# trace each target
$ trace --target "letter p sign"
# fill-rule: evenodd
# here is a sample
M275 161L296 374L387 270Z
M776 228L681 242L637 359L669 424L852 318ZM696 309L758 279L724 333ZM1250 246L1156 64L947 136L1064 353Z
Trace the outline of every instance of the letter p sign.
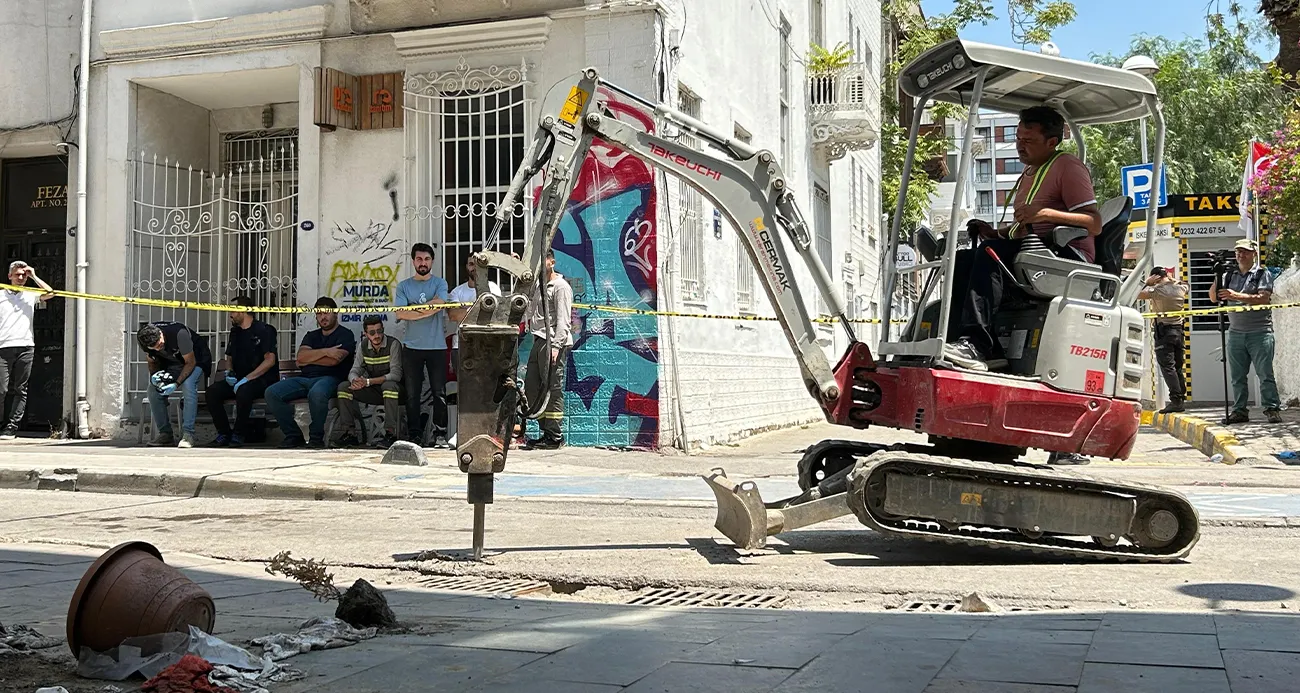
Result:
M1122 193L1134 200L1134 209L1146 209L1151 206L1151 202L1153 190L1153 167L1150 163L1140 165L1121 168ZM1160 182L1158 208L1167 205L1167 189L1166 178L1162 168Z

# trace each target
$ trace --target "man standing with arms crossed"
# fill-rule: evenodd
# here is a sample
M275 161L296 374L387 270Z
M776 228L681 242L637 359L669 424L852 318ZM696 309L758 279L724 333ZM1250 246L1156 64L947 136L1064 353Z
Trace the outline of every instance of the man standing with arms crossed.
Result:
M568 354L572 344L572 289L563 276L555 270L554 250L548 250L546 256L544 298L535 293L528 326L534 338L526 375L525 389L529 408L535 407L544 397L548 397L547 405L539 417L540 438L527 441L524 449L558 449L564 445L562 422L564 414L564 383ZM543 318L541 300L545 300L547 316ZM543 393L543 384L549 385Z
M1223 423L1227 425L1249 422L1248 406L1249 402L1248 371L1253 364L1260 382L1261 403L1269 423L1281 423L1280 408L1281 404L1275 380L1273 363L1275 344L1270 310L1253 310L1228 313L1229 327L1226 342L1234 398L1231 412ZM1212 302L1224 301L1227 305L1244 306L1266 305L1271 302L1273 283L1272 274L1263 266L1256 267L1257 247L1254 241L1241 238L1234 246L1237 267L1227 270L1223 279L1226 288L1218 289L1217 278L1208 291Z
M1186 389L1183 371L1184 353L1184 317L1162 317L1154 320L1154 337L1156 357L1165 381L1169 396L1169 403L1159 413L1181 412L1185 410ZM1184 310L1188 293L1187 283L1175 281L1166 268L1156 266L1151 271L1145 287L1139 295L1139 299L1151 300L1154 312L1172 312Z
M45 302L54 296L52 288L36 275L33 269L23 261L15 260L9 265L8 282L14 286L24 286L29 278L47 293L11 290L5 290L0 298L0 399L0 440L14 440L26 411L27 387L34 360L34 338L33 323L36 304Z
M443 278L431 275L434 252L429 244L417 243L412 246L411 257L415 275L400 282L396 288L395 305L408 308L395 310L396 318L407 323L402 341L402 366L407 412L408 438L421 446L425 438L422 417L421 397L426 372L430 379L434 408L431 419L434 430L434 447L446 446L447 409L444 397L447 366L447 348L445 336L446 315L441 308L448 298L448 286Z

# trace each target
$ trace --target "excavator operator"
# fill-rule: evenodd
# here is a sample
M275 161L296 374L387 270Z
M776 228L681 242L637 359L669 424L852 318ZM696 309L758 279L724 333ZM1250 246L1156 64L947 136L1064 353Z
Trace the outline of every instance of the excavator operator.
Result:
M1013 190L1014 222L995 228L986 221L974 219L967 224L973 238L976 234L984 243L971 261L968 281L955 283L953 300L962 302L959 338L945 346L945 357L958 366L982 372L1006 363L1002 348L993 333L993 318L1002 303L1006 279L996 262L983 248L991 248L1007 267L1012 264L1026 233L1049 234L1057 225L1087 229L1088 235L1057 251L1058 255L1093 262L1095 255L1095 237L1100 234L1102 222L1089 171L1079 157L1057 150L1064 138L1065 121L1059 112L1047 105L1021 110L1016 135L1016 151L1025 167Z

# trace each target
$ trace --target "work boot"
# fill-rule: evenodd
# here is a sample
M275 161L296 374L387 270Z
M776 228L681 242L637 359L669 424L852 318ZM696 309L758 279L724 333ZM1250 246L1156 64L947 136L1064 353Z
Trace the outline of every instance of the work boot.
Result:
M565 444L563 438L553 438L543 435L542 437L530 440L524 445L524 450L554 450L562 448Z
M944 345L943 354L945 359L960 367L976 371L987 372L989 368L985 361L984 355L973 345L968 340L963 338L955 342Z
M1186 408L1182 400L1171 400L1165 407L1158 412L1164 414L1184 412Z
M176 445L176 440L172 431L164 431L157 434L148 444L149 447L170 447Z
M341 448L350 448L359 446L361 442L357 435L351 432L348 432L335 439L334 443L334 447Z
M194 447L194 438L193 434L186 432L188 433L183 433L182 437L177 446L178 448L187 449Z
M1243 410L1230 412L1229 416L1222 420L1223 425L1231 425L1241 423L1246 423L1250 420L1248 412Z
M1279 410L1275 409L1269 409L1264 412L1269 423L1282 423L1283 420Z
M1090 457L1085 455L1074 453L1058 453L1054 452L1049 454L1048 464L1061 466L1070 465L1086 465L1090 463Z

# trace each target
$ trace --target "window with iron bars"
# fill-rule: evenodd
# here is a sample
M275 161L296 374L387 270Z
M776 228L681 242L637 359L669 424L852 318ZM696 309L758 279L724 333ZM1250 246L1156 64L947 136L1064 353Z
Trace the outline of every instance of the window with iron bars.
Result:
M704 239L705 230L703 218L703 196L683 180L678 179L678 197L680 209L680 219L681 269L680 274L682 298L689 301L703 301L705 292ZM702 105L701 99L684 87L680 87L678 97L678 108L685 114L697 119L701 119ZM678 139L681 144L693 148L700 147L697 138L683 130Z
M738 312L745 313L753 312L754 306L754 276L755 270L753 263L738 236L736 247L736 275L737 279L736 300ZM752 134L744 128L738 124L734 124L734 135L737 140L747 144L752 143Z
M437 250L435 273L444 277L451 288L467 280L465 266L470 255L492 240L491 248L504 253L522 253L528 225L527 203L519 202L493 241L495 214L514 173L524 157L526 133L526 82L523 66L478 68L462 65L453 71L410 75L405 84L406 119L404 129L407 169L404 191L408 242L430 242ZM492 270L488 277L508 291L513 284L508 273ZM525 186L525 195L529 194L531 186Z

